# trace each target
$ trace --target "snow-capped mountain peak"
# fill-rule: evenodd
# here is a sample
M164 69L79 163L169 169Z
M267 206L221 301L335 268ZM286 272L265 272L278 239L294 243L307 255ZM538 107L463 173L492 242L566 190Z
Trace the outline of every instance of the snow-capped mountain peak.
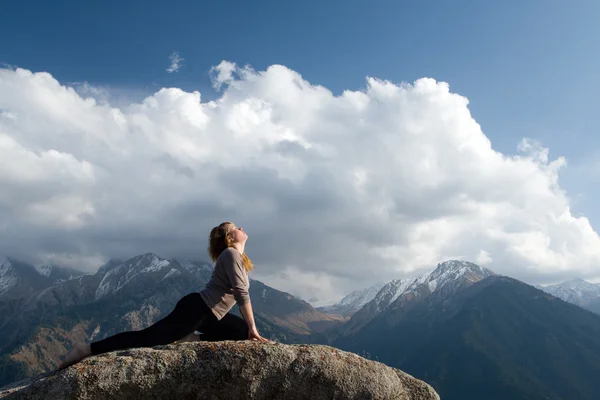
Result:
M375 312L380 312L394 302L401 295L417 280L423 276L420 276L416 278L402 279L395 279L384 285L373 300L375 306Z
M107 295L118 291L133 280L143 277L146 274L163 273L166 275L172 270L170 260L163 259L152 253L147 253L132 258L118 265L110 265L110 268L102 270L104 275L96 291L95 298L98 300Z
M377 284L361 290L356 290L345 296L337 303L331 306L318 307L317 309L328 313L344 315L349 315L353 313L375 298L384 284Z
M52 264L43 264L45 265L40 265L35 267L39 274L44 276L49 277L51 273L53 268Z
M0 262L0 295L3 297L22 297L28 294L44 288L50 285L51 281L47 277L40 274L33 265L15 260L7 257Z
M210 277L212 273L213 269L213 265L210 263L202 261L194 261L182 259L175 259L174 262L178 263L182 267L197 277L203 280L207 281Z
M53 263L49 263L35 266L35 270L42 276L48 278L52 282L57 282L66 280L81 276L84 272L70 268L62 267L58 266Z
M584 305L587 303L600 297L600 286L586 281L580 278L576 278L555 285L551 285L543 287L537 287L565 301L580 305Z
M12 268L12 264L10 259L5 257L6 258L0 259L0 276L2 276L6 273Z
M104 274L110 270L122 264L123 262L122 260L111 258L103 265L98 269L97 273L102 274Z
M454 260L450 260L441 263L430 273L427 276L425 280L432 292L440 288L461 278L473 283L495 274L494 272L488 269L467 261Z
M409 292L423 291L431 293L441 291L443 288L446 292L449 287L457 286L449 292L455 292L458 288L464 284L473 283L495 274L490 270L473 263L465 261L454 260L450 260L438 264L433 271L424 273L414 278L410 279L396 280L402 282L389 304L393 303L402 295ZM395 281L390 282L393 287Z
M166 267L171 264L169 260L159 258L156 254L152 253L147 253L142 255L135 257L128 262L134 268L142 268L141 272L152 272L157 271Z
M435 269L412 278L395 279L384 285L374 298L352 316L347 326L349 332L355 331L379 314L387 310L398 310L404 308L406 305L435 293L444 297L452 295L462 289L495 273L488 269L467 261L451 260L438 264Z
M365 304L373 299L381 289L383 286L383 284L378 284L361 290L356 290L352 292L341 300L337 305L341 306L357 309L361 307Z
M13 265L9 258L4 258L0 263L0 294L4 293L15 285L17 281L18 277Z
M182 267L191 272L194 272L198 270L205 272L212 272L213 268L214 267L210 264L206 262L201 262L179 259L174 260L177 261Z

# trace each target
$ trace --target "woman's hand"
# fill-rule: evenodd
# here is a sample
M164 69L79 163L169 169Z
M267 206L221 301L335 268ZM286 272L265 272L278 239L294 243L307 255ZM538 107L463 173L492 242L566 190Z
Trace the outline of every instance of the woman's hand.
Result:
M249 329L248 338L248 340L251 340L265 342L269 342L271 341L267 339L262 337L259 333L255 327Z
M248 340L258 341L265 342L272 342L269 340L264 338L259 334L255 324L251 304L252 303L248 302L243 304L239 307L243 317L249 327Z

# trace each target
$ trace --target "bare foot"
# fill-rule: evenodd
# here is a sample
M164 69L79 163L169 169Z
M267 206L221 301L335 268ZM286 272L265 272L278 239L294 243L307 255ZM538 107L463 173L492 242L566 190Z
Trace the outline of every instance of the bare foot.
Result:
M59 369L63 369L82 360L83 359L91 355L91 349L89 344L75 344L71 350L66 356L64 361L59 365Z
M191 342L200 341L200 336L195 334L193 331L192 333L191 333L177 341L174 343L178 343Z

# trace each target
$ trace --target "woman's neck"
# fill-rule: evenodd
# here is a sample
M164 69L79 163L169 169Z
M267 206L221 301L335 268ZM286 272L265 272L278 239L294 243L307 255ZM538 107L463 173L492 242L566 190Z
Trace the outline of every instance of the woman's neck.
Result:
M245 246L245 244L239 243L235 243L231 246L234 248L239 251L240 254L244 254Z

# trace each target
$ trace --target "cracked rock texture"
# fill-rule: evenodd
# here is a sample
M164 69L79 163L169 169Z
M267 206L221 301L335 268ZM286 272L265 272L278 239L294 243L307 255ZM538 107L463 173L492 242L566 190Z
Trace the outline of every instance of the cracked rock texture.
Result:
M347 352L323 345L288 345L276 343L234 342L225 341L185 343L114 352L88 358L64 370L45 374L34 378L14 383L0 390L0 399L129 399L287 399L363 399L440 400L431 386L401 371Z

